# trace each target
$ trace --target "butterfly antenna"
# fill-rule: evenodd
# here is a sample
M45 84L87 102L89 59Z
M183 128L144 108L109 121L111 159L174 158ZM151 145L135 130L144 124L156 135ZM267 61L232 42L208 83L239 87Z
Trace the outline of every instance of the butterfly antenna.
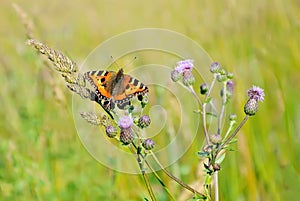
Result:
M116 69L120 69L120 67L116 61L113 56L110 56L113 62L113 64L118 68Z
M113 56L110 56L113 61L113 63L118 69L122 69L121 68L116 61ZM123 69L124 69L131 64L137 59L136 55L130 62L125 65L124 65Z
M137 58L136 55L132 60L123 67L124 69L128 66L132 64Z

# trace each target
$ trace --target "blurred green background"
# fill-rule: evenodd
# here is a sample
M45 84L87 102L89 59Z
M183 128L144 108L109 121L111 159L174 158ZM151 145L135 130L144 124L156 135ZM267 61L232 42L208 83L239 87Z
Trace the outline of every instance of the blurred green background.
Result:
M228 154L219 174L220 184L220 196L223 201L242 200L297 200L300 186L300 127L298 123L300 119L299 95L300 81L300 1L287 0L213 1L209 0L173 1L91 1L61 1L57 0L49 1L15 0L35 23L34 32L40 40L66 53L78 63L82 62L90 52L103 41L117 34L134 29L150 27L169 29L186 35L200 44L213 58L235 74L236 91L233 105L240 121L243 117L243 106L245 102L245 91L254 84L265 89L265 102L261 104L257 115L249 120L238 136L239 142L234 146L237 151ZM93 159L84 148L77 135L72 117L72 104L71 95L58 75L44 66L40 57L36 55L32 48L27 46L24 28L10 1L2 0L0 10L0 116L0 200L139 200L148 195L140 176L117 173L103 166ZM174 166L179 167L179 176L187 183L198 182L197 169L199 162L195 153L200 147L200 143L189 150L177 164L169 167L171 172ZM182 189L161 174L172 191L178 199L182 196ZM167 196L157 182L153 180L158 200L167 200Z

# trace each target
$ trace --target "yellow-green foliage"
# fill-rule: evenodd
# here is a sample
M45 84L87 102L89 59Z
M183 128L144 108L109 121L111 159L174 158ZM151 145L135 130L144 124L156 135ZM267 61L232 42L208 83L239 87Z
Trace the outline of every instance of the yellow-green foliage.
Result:
M255 84L265 89L265 102L261 104L258 113L247 122L238 135L238 143L233 147L238 151L227 154L219 175L221 201L242 200L298 200L300 177L300 128L297 124L300 120L299 92L300 86L300 6L298 1L273 0L219 1L206 0L176 1L162 1L158 0L146 1L95 1L65 1L55 0L51 1L17 0L16 2L26 11L35 24L34 32L38 38L52 47L64 52L79 64L101 42L117 34L137 28L153 27L169 29L186 35L199 43L213 58L235 74L236 90L234 96L234 108L240 121L243 116L243 106L246 101L246 89ZM0 8L0 119L0 200L52 200L140 200L148 195L140 176L117 173L103 166L93 159L85 149L77 136L72 117L71 94L58 74L45 66L32 48L26 45L25 31L9 0L2 0ZM187 183L192 183L199 179L196 172L199 164L196 154L202 143L198 141L183 157L177 164L170 167L171 171L179 168L180 177ZM165 193L155 180L150 177L157 188L154 188L159 200L167 200ZM182 190L173 183L166 183L178 197Z

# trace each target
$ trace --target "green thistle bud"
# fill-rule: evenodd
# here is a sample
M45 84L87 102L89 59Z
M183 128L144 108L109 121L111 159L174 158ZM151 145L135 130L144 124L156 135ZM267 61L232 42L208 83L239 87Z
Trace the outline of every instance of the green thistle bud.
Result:
M235 114L230 114L229 117L230 122L231 121L235 121L237 119L237 115Z
M204 95L208 92L208 85L205 83L204 83L200 85L200 92L203 96Z
M228 72L227 75L228 80L229 79L233 79L234 75L232 72Z
M146 150L150 150L154 148L155 146L155 142L151 139L146 139L142 144L142 145Z
M213 73L218 73L220 69L220 64L217 62L213 62L210 67L210 71Z
M227 71L226 70L222 68L222 69L219 70L220 75L225 75L227 78Z
M223 82L227 80L227 76L225 75L218 74L217 77L217 81L219 82Z
M137 95L138 99L141 103L142 108L144 108L148 102L149 101L148 98L148 93L147 93L143 95L138 95L138 97Z
M138 116L134 116L133 118L133 122L136 126L137 124L138 126L139 118Z
M258 109L258 103L256 99L252 98L253 99L249 99L246 104L245 103L244 110L245 114L250 116L255 115Z

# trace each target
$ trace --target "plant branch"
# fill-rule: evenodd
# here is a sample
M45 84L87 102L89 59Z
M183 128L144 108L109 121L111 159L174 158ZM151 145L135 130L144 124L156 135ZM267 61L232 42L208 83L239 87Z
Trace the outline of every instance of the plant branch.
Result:
M226 87L226 82L223 82L223 90L222 103L221 110L218 120L218 128L217 132L220 136L221 132L221 128L222 120L224 115L226 102L226 92L227 94Z
M150 184L149 179L143 167L142 159L140 159L144 157L139 153L137 153L137 161L145 183L150 196L152 201L156 201L156 198L153 192L152 188ZM135 154L136 152L131 148L133 147L129 147L130 151ZM133 143L132 144L136 150L137 151L138 151L138 147Z
M149 168L156 178L160 183L163 187L166 192L173 201L177 200L173 197L173 196L168 189L166 185L156 172L155 170L154 172L154 170L147 160L145 158L145 162L148 168Z
M217 159L216 158L221 150L233 139L244 124L245 124L249 117L249 115L246 115L242 121L239 125L234 131L228 139L218 148L215 154L213 162Z
M217 170L214 174L214 184L215 190L214 188L215 194L215 200L213 201L219 201L219 194L218 179L218 172Z
M160 167L163 171L163 172L167 174L167 176L168 176L180 185L185 188L191 192L195 194L197 194L201 196L206 197L205 195L197 191L176 177L171 173L168 171L162 166L157 158L153 152L151 150L151 153L155 161Z

